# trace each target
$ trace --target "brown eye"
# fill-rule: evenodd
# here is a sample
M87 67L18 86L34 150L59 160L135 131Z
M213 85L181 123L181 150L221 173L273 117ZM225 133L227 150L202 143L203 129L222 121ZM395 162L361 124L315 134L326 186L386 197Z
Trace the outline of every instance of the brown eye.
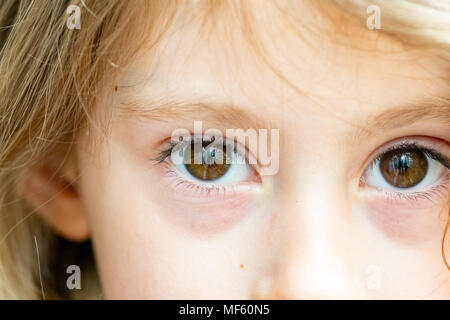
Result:
M424 153L418 150L393 150L383 155L380 160L380 170L385 180L393 186L400 188L410 188L420 183L426 175L428 170L428 162Z
M205 146L202 146L201 158L200 161L196 161L194 146L192 143L190 150L190 155L186 155L189 159L185 165L188 172L193 176L198 179L206 181L210 181L215 180L223 176L229 170L230 166L226 152L224 152L224 148L219 148L215 147L207 149ZM216 161L219 153L223 159L220 161ZM197 163L201 161L201 164L197 164Z

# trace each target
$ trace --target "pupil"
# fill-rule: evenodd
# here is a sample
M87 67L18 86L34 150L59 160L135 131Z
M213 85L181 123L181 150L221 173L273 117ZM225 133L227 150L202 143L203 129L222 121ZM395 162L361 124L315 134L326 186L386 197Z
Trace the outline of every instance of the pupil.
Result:
M215 161L215 148L213 148L208 152L203 146L202 151L202 160L203 164L207 164L209 165L214 163Z
M406 172L408 170L412 163L412 159L405 154L404 154L399 157L398 156L394 156L392 161L389 162L389 167L390 171Z
M229 170L230 164L227 164L227 156L223 150L218 150L214 147L212 147L208 150L202 145L201 158L201 164L195 164L195 149L192 143L190 153L190 162L185 164L185 166L189 173L196 178L201 180L208 181L215 180L221 177ZM220 162L216 157L219 151L222 155L222 163L215 163Z

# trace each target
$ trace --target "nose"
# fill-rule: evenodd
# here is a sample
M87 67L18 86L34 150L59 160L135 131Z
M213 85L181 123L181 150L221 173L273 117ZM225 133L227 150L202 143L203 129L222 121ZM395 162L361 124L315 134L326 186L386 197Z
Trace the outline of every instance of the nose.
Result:
M355 253L352 249L351 227L349 225L349 211L338 189L328 186L310 184L307 191L302 193L300 200L285 199L285 201L294 205L285 206L278 216L276 221L277 227L269 231L278 233L275 238L279 239L279 247L270 271L255 283L251 298L259 299L365 299L365 291L361 282L356 280Z

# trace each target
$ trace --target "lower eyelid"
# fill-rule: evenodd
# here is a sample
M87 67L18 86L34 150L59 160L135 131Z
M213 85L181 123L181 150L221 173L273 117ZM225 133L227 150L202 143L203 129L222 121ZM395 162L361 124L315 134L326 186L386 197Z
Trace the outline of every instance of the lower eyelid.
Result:
M391 200L395 201L396 198L400 202L407 201L412 205L417 205L421 201L425 201L436 203L440 203L447 198L448 190L448 186L445 182L437 185L429 189L429 190L411 193L406 193L398 192L392 193Z
M165 176L174 192L178 193L179 196L188 196L191 202L194 195L197 199L195 200L202 201L209 200L213 197L215 197L219 200L228 197L233 196L234 194L250 192L259 192L261 189L261 180L259 176L256 172L252 172L245 182L242 182L230 184L216 184L212 182L208 183L199 181L189 180L184 177L173 168L172 165L166 162L164 170L165 170L164 176Z
M387 190L371 186L366 183L362 180L359 184L365 198L370 197L376 197L384 201L388 201L391 205L409 205L410 207L425 206L429 206L430 202L435 203L440 203L448 199L449 195L450 179L450 170L446 169L443 174L433 185L429 186L426 190L410 191Z
M212 197L224 197L229 196L235 193L240 193L256 189L253 183L242 183L235 185L212 185L208 186L194 183L174 177L175 181L173 182L175 186L174 190L179 193L189 195L189 196L204 197L208 199Z

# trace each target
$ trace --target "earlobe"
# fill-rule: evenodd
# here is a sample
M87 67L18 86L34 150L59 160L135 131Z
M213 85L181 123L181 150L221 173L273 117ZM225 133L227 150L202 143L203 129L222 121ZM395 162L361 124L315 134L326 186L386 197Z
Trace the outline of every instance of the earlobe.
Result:
M71 241L83 241L89 239L89 228L87 218L80 198L75 186L76 178L73 170L69 165L62 169L58 175L53 169L55 166L45 165L28 173L22 189L23 194L29 206L59 235Z

